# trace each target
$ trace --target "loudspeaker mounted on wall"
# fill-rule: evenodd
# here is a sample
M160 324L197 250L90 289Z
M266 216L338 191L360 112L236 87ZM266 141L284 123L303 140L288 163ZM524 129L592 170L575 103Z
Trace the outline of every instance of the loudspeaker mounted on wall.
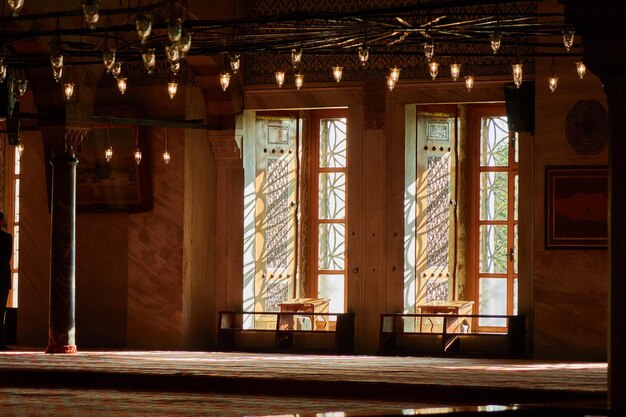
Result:
M506 105L506 109L509 131L516 132L534 132L535 112L535 81L523 81L518 89L514 83L508 83L504 85L504 92Z

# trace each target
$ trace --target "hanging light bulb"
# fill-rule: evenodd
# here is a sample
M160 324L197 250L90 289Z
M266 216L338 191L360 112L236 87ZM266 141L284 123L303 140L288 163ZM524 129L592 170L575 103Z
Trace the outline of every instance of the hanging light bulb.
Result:
M68 101L72 98L74 91L75 84L73 82L69 82L64 84L64 91L65 99Z
M231 54L229 58L230 63L230 67L233 73L234 74L235 74L239 71L240 67L240 55L236 54Z
M220 74L219 78L220 84L224 92L225 91L226 91L229 85L231 76L228 72L224 72Z
M100 0L83 0L83 10L85 19L90 29L94 29L99 19Z
M17 81L16 85L17 89L18 96L22 96L26 93L28 85L28 80L24 78L19 78Z
M16 146L16 148L20 159L22 157L24 150L24 146L19 138L18 137L18 142Z
M490 35L490 45L493 52L495 54L499 51L501 44L502 37L501 34L496 32Z
M112 158L113 154L113 150L112 146L109 146L105 151L105 158L107 162L110 162Z
M575 33L572 29L571 31L567 31L563 33L563 43L565 47L566 51L570 51L570 50L573 45Z
M6 78L7 71L7 67L4 63L3 59L1 57L0 59L0 83L4 82L4 81Z
M558 78L554 73L549 76L548 81L549 88L552 93L556 90L558 83Z
M182 34L182 21L179 17L175 19L169 20L167 27L167 32L170 42L174 43L178 42L181 38Z
M392 67L394 68L390 68L389 73L389 77L393 80L394 84L399 80L400 74L400 69L396 67Z
M62 78L63 71L63 67L57 68L53 67L52 69L54 81L59 82Z
M134 153L134 159L137 165L138 165L141 163L142 157L142 153L140 149L138 148L137 147Z
M295 74L295 85L298 90L302 87L304 75L303 75L299 73L297 74Z
M146 13L142 13L137 16L136 22L136 32L142 43L146 42L151 33L152 27L152 19L150 14Z
M362 65L366 64L369 58L369 47L365 46L360 46L358 49L358 58Z
M121 75L122 67L122 65L121 61L117 60L113 65L111 69L111 72L114 77L117 78Z
M183 33L181 36L180 40L177 42L181 57L182 58L190 50L192 42L192 34L191 32L183 31Z
M173 75L176 76L180 68L180 61L178 61L170 63L170 69Z
M166 55L167 59L171 62L175 62L179 61L180 57L180 51L178 45L179 44L173 43L175 44L166 45L165 48Z
M430 74L433 80L435 80L438 74L439 63L435 61L431 61L428 65Z
M471 91L474 86L474 77L471 75L467 75L469 76L465 76L465 84L468 91L468 92Z
M343 72L343 67L341 66L335 66L333 67L332 68L332 72L334 80L338 83L341 81Z
M582 61L580 62L576 62L576 64L577 74L578 74L580 79L583 79L586 73L586 66Z
M16 18L19 14L24 5L24 0L7 0L7 3L9 7L13 13L12 16Z
M171 156L167 149L166 148L162 155L163 159L165 165L168 165L171 159Z
M434 44L431 40L423 45L423 49L425 58L429 61L433 58L434 54Z
M173 81L172 81L168 83L168 85L167 89L170 99L173 99L177 92L178 84L177 82Z
M50 56L51 67L54 69L55 68L62 68L64 63L64 59L63 55L59 54L54 54Z
M117 80L117 85L119 90L122 95L125 94L127 87L127 78L123 77L118 77Z
M281 71L276 71L275 74L275 78L276 82L279 87L279 88L283 86L285 79L285 72Z
M520 62L520 64L513 64L512 67L513 81L517 88L519 88L522 82L523 76L523 66Z
M294 68L301 63L302 59L302 50L299 48L293 48L291 51L291 61Z
M386 83L389 90L390 91L392 91L394 89L396 82L397 81L393 79L391 75L387 75L389 76L386 76Z
M103 52L103 62L105 66L108 73L110 73L112 68L115 63L116 59L116 50L114 49L108 49L104 51Z
M149 74L153 74L156 63L155 49L152 48L147 50L142 53L142 58L144 66Z
M454 63L450 65L450 71L453 81L456 81L460 75L461 65L457 63Z

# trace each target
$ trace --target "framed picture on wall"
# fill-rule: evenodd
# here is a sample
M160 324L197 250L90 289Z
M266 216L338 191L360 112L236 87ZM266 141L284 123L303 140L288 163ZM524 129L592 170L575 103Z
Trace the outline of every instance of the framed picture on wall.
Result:
M546 180L546 249L606 249L608 245L608 166L583 166L546 166L545 176Z
M148 210L152 208L150 179L148 168L149 159L142 128L135 126L112 126L108 128L95 128L91 130L79 147L77 154L79 162L77 166L76 207L79 212L108 212L112 211L133 212ZM142 152L142 162L138 165L134 158L134 153L138 144ZM113 150L113 157L107 162L104 151L109 147L109 142Z

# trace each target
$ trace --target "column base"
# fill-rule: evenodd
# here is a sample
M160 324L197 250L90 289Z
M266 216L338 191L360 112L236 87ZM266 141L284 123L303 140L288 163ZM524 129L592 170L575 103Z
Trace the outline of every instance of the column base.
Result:
M48 346L45 352L45 353L50 354L70 354L77 353L77 346L75 345L62 345L60 346Z

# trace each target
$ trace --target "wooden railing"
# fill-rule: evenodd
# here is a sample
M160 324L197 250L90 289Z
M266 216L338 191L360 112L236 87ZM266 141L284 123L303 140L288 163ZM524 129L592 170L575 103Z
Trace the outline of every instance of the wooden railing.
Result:
M268 351L328 352L345 354L354 352L354 314L350 313L337 314L300 312L241 312L221 311L219 315L219 322L217 338L217 347L221 350Z
M379 354L424 354L492 356L525 357L525 317L509 315L472 315L450 314L382 314L380 320L379 347ZM498 327L489 326L489 331L482 331L488 325L480 324L488 321L498 323Z

